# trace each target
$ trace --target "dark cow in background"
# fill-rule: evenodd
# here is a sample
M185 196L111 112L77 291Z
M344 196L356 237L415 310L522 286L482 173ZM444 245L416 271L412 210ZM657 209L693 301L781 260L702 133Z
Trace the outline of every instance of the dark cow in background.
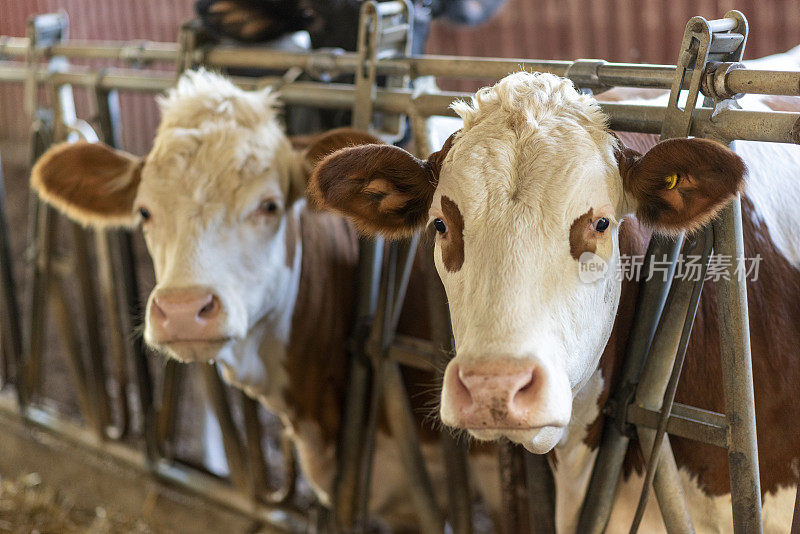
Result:
M363 1L359 0L198 0L195 8L205 28L220 38L232 39L239 42L254 43L271 41L289 33L304 30L309 32L312 48L342 48L349 51L356 51L359 12ZM423 54L432 19L439 18L457 24L474 26L487 21L506 0L414 0L413 54Z
M350 216L364 232L395 236L406 235L430 224L437 231L434 259L448 297L457 352L446 368L439 410L444 424L465 429L478 440L510 439L537 453L554 453L558 531L574 532L599 441L603 406L619 374L634 311L639 282L620 279L612 268L624 258L643 254L650 232L692 231L708 221L736 194L742 190L746 256L761 258L758 280L748 277L750 324L765 532L789 531L800 463L799 411L800 281L800 146L737 141L734 151L705 139L674 139L655 144L642 136L615 136L594 97L578 93L571 82L548 74L516 73L452 106L464 121L463 128L448 139L441 150L423 162L397 147L374 145L346 148L328 157L316 168L310 187L324 204ZM693 521L699 532L729 532L732 526L726 451L674 437L672 443ZM724 413L715 298L712 286L701 300L676 400ZM608 532L624 532L630 525L642 483L641 452L632 444L631 463L617 494ZM610 266L602 275L586 280L579 269L586 257ZM644 517L643 532L664 529L653 498ZM742 105L764 106L749 98Z
M194 7L205 31L217 41L239 43L296 51L315 49L337 49L355 52L357 45L359 13L363 0L199 0ZM487 21L506 0L413 0L412 54L424 54L432 19L439 18L455 24L475 26ZM299 105L291 105L284 108L284 115L287 131L290 135L301 135L351 125L351 112L344 110L329 110ZM282 72L247 69L232 69L225 72L230 74L251 76L282 75ZM352 83L353 75L342 75L331 78L327 72L323 80L341 83ZM312 79L306 72L300 79ZM430 78L425 84L429 87L434 82ZM408 134L403 141L409 141Z
M355 232L343 217L309 208L305 201L306 181L316 161L338 148L377 141L373 136L348 129L335 130L312 139L307 149L295 151L277 122L276 97L270 90L245 92L220 75L203 71L186 73L160 102L162 119L150 153L144 159L100 144L65 143L52 147L34 166L31 182L39 195L74 219L92 227L141 225L158 281L148 300L144 336L148 345L182 362L217 361L227 382L245 391L280 417L295 443L301 470L322 502L329 503L336 466L336 443L340 428L348 368L346 345L353 323L358 247ZM370 504L373 511L395 526L415 527L414 513L397 448L384 419L378 432ZM420 420L423 451L443 507L447 492L438 435L422 422L431 399L417 392L436 382L435 374L416 373L411 398ZM499 482L494 455L486 449L473 455L475 494L484 494L493 510L499 509ZM425 294L402 313L401 332L418 337L427 336ZM411 293L427 287L417 267Z

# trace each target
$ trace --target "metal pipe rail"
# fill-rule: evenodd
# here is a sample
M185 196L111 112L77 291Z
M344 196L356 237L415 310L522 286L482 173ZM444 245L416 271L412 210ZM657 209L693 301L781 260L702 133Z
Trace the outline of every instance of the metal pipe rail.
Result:
M464 78L499 78L522 69L549 73L570 78L570 71L588 61L594 64L597 83L603 87L627 86L670 89L677 67L670 65L646 65L626 63L612 63L595 60L562 61L546 60L485 58L438 55L427 55L377 60L376 71L378 75L434 76ZM360 56L353 52L330 51L290 52L253 47L216 46L195 51L192 62L218 67L285 69L300 67L312 72L318 71L352 74L358 70ZM132 41L126 42L73 40L56 44L44 50L43 57L57 55L72 59L109 59L141 64L152 62L177 62L179 55L179 44L148 41ZM800 72L757 70L733 70L724 74L724 86L734 93L785 95L800 95ZM28 38L0 36L0 57L25 57L28 49Z
M770 112L724 109L713 116L713 109L700 107L694 110L690 136L786 143L800 143L800 112ZM109 69L102 72L84 67L71 67L65 72L51 73L41 70L36 71L37 80L42 83L48 81L56 86L67 85L94 87L110 90L157 92L167 90L175 83L174 73L125 69ZM415 94L411 89L378 89L375 95L374 108L383 111L414 114L421 116L443 115L456 116L448 107L456 99L470 99L472 93L444 92ZM294 82L280 86L281 99L288 104L304 104L310 101L321 107L350 109L356 92L352 85L315 82ZM602 110L610 116L610 126L614 129L647 133L660 133L665 107L639 104L600 103ZM24 66L7 62L0 62L0 82L23 82L30 71ZM233 77L234 82L246 87L261 87L278 82L279 78L264 78L260 79ZM730 71L751 73L756 71Z

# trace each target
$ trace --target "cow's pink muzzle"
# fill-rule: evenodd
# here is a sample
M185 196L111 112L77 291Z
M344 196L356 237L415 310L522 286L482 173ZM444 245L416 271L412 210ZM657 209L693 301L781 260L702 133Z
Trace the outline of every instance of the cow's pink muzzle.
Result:
M568 385L566 391L561 391L565 384L555 384L551 373L536 361L504 357L482 359L474 363L461 363L454 361L449 364L445 373L442 403L442 416L446 425L472 430L525 430L551 426L565 426L568 422L571 409L571 395ZM569 404L566 408L560 405L565 401Z
M152 299L149 320L153 335L153 341L162 344L184 341L196 341L217 340L222 337L222 326L223 312L220 298L207 286L191 286L180 288L169 288L157 290Z

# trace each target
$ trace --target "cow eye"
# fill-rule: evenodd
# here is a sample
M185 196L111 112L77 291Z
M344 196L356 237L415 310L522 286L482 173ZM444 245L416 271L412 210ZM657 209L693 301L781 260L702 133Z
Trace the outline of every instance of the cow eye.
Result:
M275 201L270 199L266 199L261 202L258 207L258 211L264 214L271 215L275 214L278 210L278 205Z
M146 208L144 207L140 207L139 209L138 207L138 212L143 222L147 222L151 219L151 215L150 211Z
M601 217L595 221L594 226L595 231L602 233L609 227L610 223L609 219L605 217Z
M447 229L446 225L442 219L438 218L434 219L433 224L436 230L439 234L443 235L446 233Z

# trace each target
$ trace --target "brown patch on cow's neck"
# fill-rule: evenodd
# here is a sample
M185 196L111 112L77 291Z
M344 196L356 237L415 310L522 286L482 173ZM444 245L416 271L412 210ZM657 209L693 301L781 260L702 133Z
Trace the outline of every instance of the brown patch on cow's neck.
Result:
M571 256L576 260L580 259L581 255L587 252L594 253L596 250L596 240L593 236L589 235L588 228L593 219L593 208L589 208L589 210L575 219L571 225L569 234L570 252Z
M285 245L285 265L291 269L294 265L295 257L300 233L298 215L291 205L287 210L285 218L285 233L284 237Z
M598 405L601 411L597 418L588 425L584 443L594 450L600 445L605 417L601 412L611 393L618 385L626 352L629 335L635 313L639 287L638 282L625 277L622 282L621 294L615 323L605 349L601 357L599 365L603 380L603 389L598 400ZM619 243L620 255L635 256L645 254L649 233L634 217L621 222L619 233ZM625 462L625 472L626 476L635 468L639 467L638 447L635 449L630 447Z
M771 240L766 226L755 224L754 209L747 197L742 199L742 215L746 258L761 256L758 281L747 280L750 331L762 494L797 485L796 463L800 455L800 442L793 415L800 412L800 397L797 393L797 385L800 381L800 362L797 358L797 348L800 344L800 273L784 258ZM678 402L721 413L725 411L722 378L715 284L710 280L705 286L696 317L676 398ZM708 495L724 495L730 492L727 450L671 435L670 439L677 465L695 476ZM624 280L617 319L599 365L604 379L604 388L598 403L602 408L619 381L638 291L638 282ZM646 237L634 219L627 219L620 229L620 253L642 254ZM632 441L626 456L625 477L633 471L643 472L643 457L637 441ZM592 448L599 447L605 417L601 414L588 428L584 442Z
M324 442L335 442L339 427L348 367L346 346L354 315L354 304L358 255L358 244L355 232L343 218L329 213L304 210L300 216L300 233L302 245L301 272L297 299L293 316L290 343L285 363L289 379L285 394L287 403L296 419L314 421L320 427Z
M796 461L800 456L800 437L796 424L796 414L800 412L800 396L796 385L800 382L800 362L796 355L800 342L800 272L792 266L774 245L764 224L755 224L754 205L746 198L742 199L742 211L745 258L761 257L758 281L747 279L747 289L759 460L762 494L775 491L782 486L794 487L797 483ZM715 283L709 281L704 288L688 349L676 401L724 413L724 409ZM710 495L729 494L728 461L725 450L672 436L671 441L678 465L697 475L701 484Z
M446 196L441 196L441 205L447 228L446 234L442 238L441 245L443 262L448 272L458 272L464 263L464 242L463 238L464 222L463 217L456 203Z
M284 395L295 420L311 420L320 426L323 442L328 445L335 443L340 427L349 367L346 345L353 326L358 256L358 242L354 229L345 219L332 213L304 210L300 217L300 233L302 240L301 276L292 324L290 343L285 363L290 380ZM430 338L425 270L430 268L430 252L421 247L416 257L398 327L398 333L426 340ZM413 412L417 421L420 439L427 443L437 441L439 434L428 420L431 408L435 404L439 394L434 386L442 381L437 372L403 367L402 371ZM379 430L390 435L388 422L381 410L378 425Z

